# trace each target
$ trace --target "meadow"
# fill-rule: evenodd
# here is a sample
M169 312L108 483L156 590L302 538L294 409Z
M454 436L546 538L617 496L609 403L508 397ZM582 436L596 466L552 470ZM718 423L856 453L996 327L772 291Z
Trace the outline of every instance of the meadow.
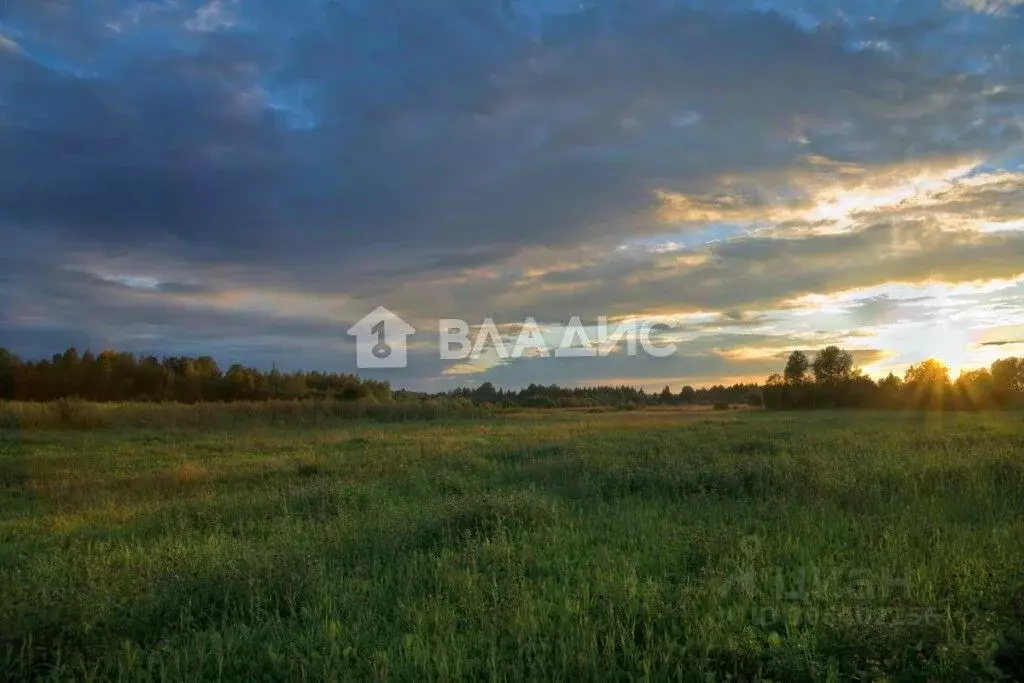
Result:
M364 419L295 421L240 418L199 426L195 420L102 420L86 429L75 420L9 420L0 431L0 679L239 680L1017 680L1024 679L1024 421L1020 413L699 411L649 410L629 412L531 411L380 423Z

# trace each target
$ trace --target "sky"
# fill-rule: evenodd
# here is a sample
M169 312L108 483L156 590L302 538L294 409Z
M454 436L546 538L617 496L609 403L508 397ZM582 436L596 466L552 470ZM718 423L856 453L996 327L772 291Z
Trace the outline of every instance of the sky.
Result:
M0 12L0 345L33 359L73 346L165 355L212 355L223 364L357 372L351 324L383 305L415 326L407 368L360 374L431 392L489 381L505 387L622 383L654 388L761 380L782 367L789 352L841 345L874 377L935 356L957 373L1024 350L1024 0L261 0L159 1L5 0ZM513 340L529 316L554 334L572 319L656 322L679 350L669 357L546 358L441 360L437 348L438 319L457 318L476 326L489 318Z

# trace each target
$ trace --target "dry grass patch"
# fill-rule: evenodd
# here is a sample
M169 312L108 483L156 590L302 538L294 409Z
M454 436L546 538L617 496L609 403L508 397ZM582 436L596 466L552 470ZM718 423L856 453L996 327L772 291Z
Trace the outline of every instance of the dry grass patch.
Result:
M202 465L193 461L186 461L168 470L166 477L170 483L180 486L187 486L208 483L212 478L210 471Z

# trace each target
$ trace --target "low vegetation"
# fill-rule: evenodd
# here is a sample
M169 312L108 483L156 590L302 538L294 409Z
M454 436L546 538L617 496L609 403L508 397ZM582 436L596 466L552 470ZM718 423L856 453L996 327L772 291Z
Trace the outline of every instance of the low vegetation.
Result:
M127 427L161 427L165 428L198 427L214 429L221 427L274 425L313 426L356 420L375 422L395 422L479 416L498 412L479 408L468 402L443 399L381 403L376 402L327 400L208 403L189 404L140 402L96 403L73 399L61 399L47 403L0 401L0 428L16 429L59 428L83 429Z
M1024 677L1024 425L1016 412L814 412L648 410L623 412L535 411L378 424L364 420L276 424L264 416L200 428L166 422L101 430L11 428L0 430L0 679L327 680L1019 680ZM151 406L152 410L206 410L198 406Z

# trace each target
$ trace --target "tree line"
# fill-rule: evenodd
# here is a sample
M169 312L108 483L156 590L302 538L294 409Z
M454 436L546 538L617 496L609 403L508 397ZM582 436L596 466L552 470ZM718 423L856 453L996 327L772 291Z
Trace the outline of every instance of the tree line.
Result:
M985 409L1024 404L1024 359L1012 357L996 361L987 369L965 370L953 381L947 367L938 360L931 359L909 367L902 378L892 373L877 382L855 367L852 354L835 346L829 346L815 354L812 361L804 351L793 351L789 356L783 372L770 375L763 390L764 406L774 409L840 408L849 407L902 409Z
M318 372L283 373L275 368L266 372L236 364L224 372L212 357L167 357L159 359L151 355L135 355L126 352L106 351L97 354L87 351L81 354L73 347L46 360L24 361L6 349L0 348L0 399L40 402L71 398L100 402L149 401L169 401L186 403L240 401L265 401L275 399L331 399L381 402L393 400L393 393L389 383L362 379L354 375Z
M567 387L532 384L520 390L500 389L488 381L476 387L431 394L392 389L391 384L342 373L265 371L236 364L223 371L212 357L158 357L114 351L80 353L73 347L48 359L28 362L0 347L0 400L43 402L74 398L98 402L177 402L184 403L315 399L380 403L445 399L457 406L551 408L608 407L630 409L658 405L749 405L780 409L840 408L844 407L962 409L1024 405L1024 358L1007 358L994 362L990 368L964 371L953 381L945 365L933 359L910 367L902 377L891 374L877 382L855 367L852 354L832 345L810 357L802 351L792 351L782 372L771 375L763 385L743 383L696 388L686 385L677 393L667 386L659 393L628 386Z
M494 387L492 383L486 382L475 388L460 388L446 393L447 397L466 400L476 405L487 405L541 408L567 408L612 407L627 409L661 405L761 404L761 392L758 384L737 384L730 386L719 385L701 388L685 386L676 394L667 385L662 391L650 393L641 388L626 386L601 386L570 388L553 385L542 385L532 384L521 390L506 390Z
M352 374L265 371L236 364L223 371L212 357L158 357L107 350L97 354L71 348L46 360L26 361L0 347L0 400L43 402L74 398L97 402L173 402L188 403L320 399L377 403L439 399L448 399L455 405L473 405L485 407L579 408L592 407L638 408L650 405L673 405L760 402L760 388L754 384L698 388L687 386L675 394L667 387L658 394L627 386L603 386L576 388L532 384L521 390L502 390L488 381L475 388L459 388L447 392L431 394L392 389L389 383L364 379Z

